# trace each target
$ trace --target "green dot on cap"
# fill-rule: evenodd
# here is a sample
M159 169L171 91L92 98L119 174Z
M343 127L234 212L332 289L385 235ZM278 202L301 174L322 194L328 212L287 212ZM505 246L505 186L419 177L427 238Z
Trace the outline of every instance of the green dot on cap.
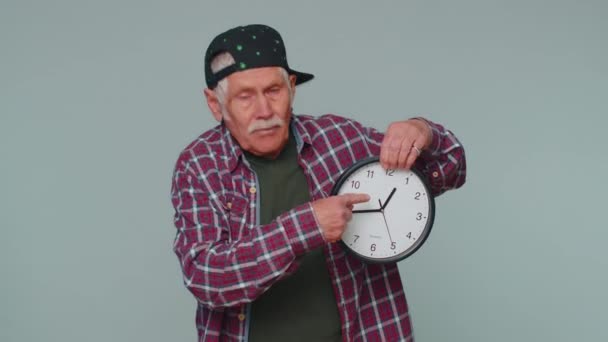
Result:
M255 41L256 37L255 35L254 35L252 35L252 39L254 39Z
M240 62L239 66L240 66L241 69L245 69L246 68L246 64L244 62Z
M258 51L256 51L256 55L259 56L260 56L260 52Z
M241 46L240 44L236 46L236 48L239 52L240 51L243 49L242 44Z

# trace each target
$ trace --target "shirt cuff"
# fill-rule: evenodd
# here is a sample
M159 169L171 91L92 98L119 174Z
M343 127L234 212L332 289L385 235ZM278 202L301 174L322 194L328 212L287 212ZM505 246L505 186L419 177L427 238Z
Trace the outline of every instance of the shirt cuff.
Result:
M285 230L290 245L297 256L302 255L317 248L325 243L322 233L319 226L311 204L307 203L296 207L288 212L280 216L278 221Z

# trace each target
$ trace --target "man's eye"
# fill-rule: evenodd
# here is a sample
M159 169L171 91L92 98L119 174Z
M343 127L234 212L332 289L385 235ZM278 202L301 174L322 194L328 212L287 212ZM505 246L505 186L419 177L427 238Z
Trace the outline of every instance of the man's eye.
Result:
M244 93L242 94L237 95L237 98L241 100L248 100L251 96L250 94Z
M270 88L269 91L271 93L275 94L279 92L280 90L280 88L278 87L272 87L274 88Z

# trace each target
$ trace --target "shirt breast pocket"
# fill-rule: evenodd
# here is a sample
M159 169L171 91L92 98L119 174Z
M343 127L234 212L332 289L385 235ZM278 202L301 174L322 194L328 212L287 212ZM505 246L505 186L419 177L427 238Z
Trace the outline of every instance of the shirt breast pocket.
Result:
M232 241L240 239L249 234L249 230L248 228L250 220L250 205L248 199L238 194L228 195L225 205L228 213L228 217L230 228L230 237Z

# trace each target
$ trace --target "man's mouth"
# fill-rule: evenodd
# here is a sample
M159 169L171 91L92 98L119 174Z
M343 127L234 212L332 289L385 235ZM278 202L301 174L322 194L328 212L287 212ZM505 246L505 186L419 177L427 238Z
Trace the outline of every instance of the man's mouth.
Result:
M253 133L256 134L260 134L264 135L267 134L271 134L275 132L280 126L273 126L269 127L256 129Z

